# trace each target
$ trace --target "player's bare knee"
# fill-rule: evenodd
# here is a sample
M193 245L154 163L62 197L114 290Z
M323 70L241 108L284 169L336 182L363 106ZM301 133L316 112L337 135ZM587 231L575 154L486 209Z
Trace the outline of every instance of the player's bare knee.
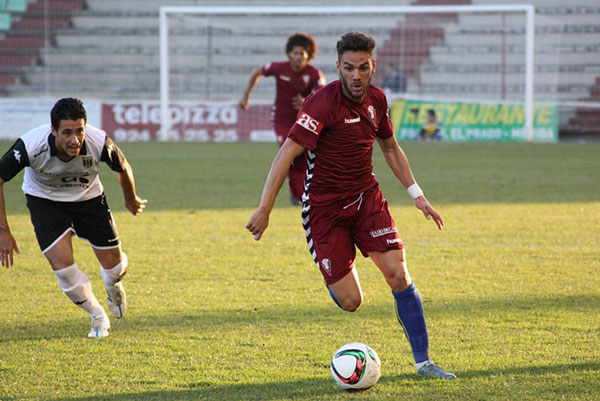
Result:
M127 263L127 259L125 255L121 251L118 247L110 250L95 250L96 254L98 260L105 269L110 269L116 266L125 261L125 266Z
M339 302L341 307L344 311L353 312L359 309L362 304L363 298L362 300L362 296L350 295L338 300Z
M74 260L73 255L62 255L52 254L50 257L47 253L45 255L53 270L56 271L63 269L72 265L75 263Z
M401 291L409 287L411 282L410 276L407 271L403 268L398 268L400 269L395 269L387 273L385 278L388 284L393 291Z

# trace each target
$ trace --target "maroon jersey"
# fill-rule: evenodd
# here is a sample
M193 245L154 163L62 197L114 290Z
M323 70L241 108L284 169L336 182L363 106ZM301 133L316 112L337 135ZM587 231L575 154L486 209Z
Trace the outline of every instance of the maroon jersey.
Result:
M387 100L383 91L371 85L361 103L354 102L342 94L341 82L337 79L306 99L289 134L289 138L308 149L308 168L303 199L311 205L326 205L340 199L357 196L362 192L378 186L372 171L372 145L376 138L386 139L393 135L393 129L388 114Z
M325 81L322 72L317 68L309 64L302 70L297 72L292 69L288 60L284 62L273 62L262 67L262 74L265 76L275 76L276 80L276 96L274 106L274 122L275 126L280 125L285 126L286 131L294 124L296 117L298 111L292 107L292 99L298 94L305 98L315 90L323 86Z

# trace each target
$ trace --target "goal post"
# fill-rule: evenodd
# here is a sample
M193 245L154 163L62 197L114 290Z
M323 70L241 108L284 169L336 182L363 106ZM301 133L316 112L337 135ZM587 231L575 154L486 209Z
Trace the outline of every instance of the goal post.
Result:
M360 30L375 37L377 44L375 58L378 63L374 84L381 87L384 82L383 73L399 64L407 84L400 97L414 95L440 99L452 98L517 103L523 108L522 139L529 141L534 140L534 61L535 7L523 5L398 6L332 7L161 7L159 15L160 93L160 129L156 136L159 141L178 138L171 133L175 123L181 120L172 109L174 104L202 103L206 108L213 104L228 104L234 108L244 89L253 67L286 58L283 50L287 37L298 30L308 32L317 39L319 52L314 64L324 72L328 82L338 78L335 69L335 42L346 31ZM465 42L465 67L454 61L444 61L444 51L448 60L454 50L437 49L445 41ZM274 85L265 78L256 86L263 86L263 92L255 90L251 100L266 107L272 102ZM496 66L484 56L470 55L471 49L496 49L501 41L502 65ZM470 23L480 28L485 25L491 34L477 40L468 27ZM436 71L446 71L448 76L439 73L442 82L429 84L426 80L436 76ZM468 62L474 70L485 70L486 75L476 76L469 72ZM415 45L423 48L420 57L409 53ZM467 16L476 16L475 22L469 22ZM486 79L497 83L485 86ZM507 19L514 29L506 29ZM512 22L511 16L518 16L518 22ZM503 24L496 29L490 24L499 24ZM477 56L482 64L477 66Z

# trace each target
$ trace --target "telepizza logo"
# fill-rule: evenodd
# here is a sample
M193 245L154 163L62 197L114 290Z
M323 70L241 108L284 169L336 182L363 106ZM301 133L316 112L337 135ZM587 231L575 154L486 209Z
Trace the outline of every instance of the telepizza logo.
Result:
M319 122L307 114L306 113L302 113L299 118L296 122L299 125L310 131L316 135L319 135L323 127L323 125Z

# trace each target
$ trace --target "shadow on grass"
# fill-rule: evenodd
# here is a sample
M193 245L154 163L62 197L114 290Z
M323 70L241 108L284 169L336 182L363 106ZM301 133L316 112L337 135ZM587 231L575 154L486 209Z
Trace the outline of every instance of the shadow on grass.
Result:
M191 383L187 385L188 389L162 391L108 395L100 395L91 397L69 398L60 398L61 401L82 401L86 400L123 401L139 400L148 401L183 400L213 400L224 401L233 400L237 401L244 400L250 401L255 400L280 400L293 399L297 400L310 399L318 399L318 397L328 397L340 393L331 380L323 379L308 379L288 382L275 382L255 384L235 384L217 385L205 382ZM16 400L18 398L7 398L6 400Z
M377 394L366 392L344 394L341 390L337 389L329 378L316 378L285 382L273 382L254 384L235 384L217 385L206 382L190 383L180 390L176 390L108 395L101 395L90 397L60 398L61 401L76 401L95 400L112 401L137 400L152 401L175 400L248 400L261 400L265 401L291 399L299 400L308 399L317 399L333 397L337 394L343 395L342 399L366 399L377 398ZM571 372L596 371L600 369L600 362L582 362L580 363L555 364L508 368L458 372L458 380L452 383L460 384L461 388L469 384L464 381L501 375L507 377L555 374L567 371ZM422 382L432 380L418 377L414 374L403 374L392 376L385 376L380 379L379 383L398 383L408 388L412 386L421 386L421 393L428 390L433 393L440 391L437 386L422 388ZM4 400L17 400L9 397Z
M349 314L340 310L331 303L316 307L296 307L281 305L257 309L250 305L246 308L215 310L195 309L190 306L181 310L170 309L164 314L146 314L138 315L130 314L121 321L112 320L116 339L118 333L143 327L147 330L155 329L192 330L206 331L213 327L221 329L234 329L242 325L275 325L279 326L296 325L306 321L318 325L330 325L341 324L349 318ZM544 297L517 297L511 296L469 301L461 300L454 302L441 300L425 302L425 314L430 320L440 316L456 315L467 316L472 319L486 319L493 318L503 322L507 315L517 316L523 315L522 321L526 321L529 315L533 323L541 317L569 312L593 314L600 310L600 295L590 294L578 294L570 296ZM70 338L77 339L84 336L89 328L88 319L83 317L72 319L56 319L51 322L29 322L0 327L0 343L57 339L64 341ZM393 304L390 297L390 305L366 305L353 315L368 313L368 319L388 324L393 317Z

